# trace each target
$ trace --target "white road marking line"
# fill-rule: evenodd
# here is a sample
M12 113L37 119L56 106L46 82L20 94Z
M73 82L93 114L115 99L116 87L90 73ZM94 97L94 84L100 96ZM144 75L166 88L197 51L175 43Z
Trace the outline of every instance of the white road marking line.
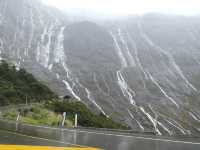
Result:
M84 131L69 129L60 129L64 131L74 132L85 133L93 134L106 135L111 136L122 137L131 138L140 139L149 140L158 141L165 142L180 143L187 144L200 145L200 143L195 142L183 141L173 140L165 139L153 138L147 137L137 136L139 137L133 136L116 134L97 132L88 131ZM28 126L37 127L49 129L57 130L60 128L48 127L42 126L26 125Z

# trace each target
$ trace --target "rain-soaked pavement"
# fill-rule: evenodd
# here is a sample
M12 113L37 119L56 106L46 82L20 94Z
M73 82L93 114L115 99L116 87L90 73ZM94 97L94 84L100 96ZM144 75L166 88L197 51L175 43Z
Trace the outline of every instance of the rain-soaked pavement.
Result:
M194 139L187 140L169 139L150 136L133 135L125 134L117 134L119 133L100 131L96 132L93 130L83 130L63 129L59 129L46 127L38 127L37 131L31 130L35 133L42 130L41 135L37 133L37 137L38 136L43 138L31 137L33 136L28 136L21 134L4 131L0 131L0 144L9 144L32 145L55 146L71 146L70 143L73 144L84 145L102 148L106 150L200 150L200 142L196 142L199 140ZM52 138L53 134L55 139ZM60 139L57 138L60 137Z
M48 140L40 138L28 136L22 134L16 133L14 133L7 131L0 130L0 144L11 145L26 145L43 146L74 146L67 143L51 140Z

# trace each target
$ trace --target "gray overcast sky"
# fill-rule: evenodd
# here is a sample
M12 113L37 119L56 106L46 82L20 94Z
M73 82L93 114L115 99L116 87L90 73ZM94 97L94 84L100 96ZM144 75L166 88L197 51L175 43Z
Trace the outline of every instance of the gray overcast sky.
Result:
M200 0L41 0L45 3L49 5L54 6L60 9L66 9L64 10L71 9L79 9L84 10L93 11L111 14L119 15L138 14L142 14L152 12L156 12L173 14L190 15L195 15L200 14Z

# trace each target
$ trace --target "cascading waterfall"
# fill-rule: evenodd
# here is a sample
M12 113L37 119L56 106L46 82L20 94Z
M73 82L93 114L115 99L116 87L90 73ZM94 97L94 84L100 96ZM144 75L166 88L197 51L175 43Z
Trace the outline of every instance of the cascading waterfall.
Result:
M100 92L107 96L108 96L110 95L106 93L100 86L97 80L96 75L94 72L93 77L93 81L94 81L97 88ZM105 85L106 85L106 84L105 83Z
M78 79L76 79L76 83L83 89L85 90L88 100L94 104L105 116L109 117L104 111L102 107L99 105L98 105L93 96L89 89L84 86L84 85L80 83Z
M135 61L133 57L134 56L132 56L127 43L124 38L123 33L122 35L121 29L118 29L118 34L120 39L122 43L125 47L125 51L128 59L127 63L128 61L130 66L135 66Z
M195 114L192 113L194 112L188 112L189 114L195 121L200 122L200 118L199 120L195 115Z
M67 90L69 90L69 91L77 100L81 101L80 97L76 95L69 83L65 80L62 80L62 81L66 86Z
M148 78L148 76L145 70L145 69L142 64L138 54L138 49L136 45L136 43L133 39L132 37L131 39L131 37L127 31L128 40L132 41L131 42L132 48L133 46L134 54L137 66L139 67L141 71L144 75L144 80L142 76L141 78L142 82L144 87L145 90L146 88L146 84L145 80L149 79Z
M85 89L85 90L87 94L88 99L102 112L106 117L106 114L103 110L96 102L91 92L86 88Z
M142 131L143 132L144 132L144 128L140 122L135 118L129 109L127 109L128 112L130 116L133 120L135 120L139 127Z
M48 41L44 48L44 54L42 55L44 55L46 59L44 61L44 66L47 68L49 64L50 57L51 45L52 36L54 31L53 32L54 26L52 23L47 32Z
M165 97L171 101L178 109L179 107L178 103L176 103L176 102L173 98L168 95L160 85L154 78L149 72L148 74L152 82L158 87Z
M57 38L56 47L54 51L54 59L55 63L60 63L58 62L63 61L64 56L65 56L64 52L63 48L64 49L63 45L64 37L63 33L65 29L65 27L61 27L61 28L58 34Z
M162 135L162 134L158 127L159 126L165 130L169 135L173 135L173 132L169 130L166 126L159 121L158 120L156 117L154 119L143 107L139 107L141 111L142 112L146 115L150 122L153 124L154 128L154 129L158 135ZM152 112L156 114L153 115L157 116L158 114L155 113L155 111Z
M173 135L173 131L172 133L165 125L158 121L158 125L164 129L170 136Z
M158 125L158 121L155 119L146 111L145 110L143 107L139 107L139 109L142 110L140 111L144 113L144 114L149 120L153 125L154 127L154 129L158 135L162 135L162 134L158 128L157 125Z
M4 44L2 39L0 37L0 56L2 54L3 48L3 44Z
M144 39L150 46L156 48L154 49L159 51L169 58L171 64L175 69L177 72L185 82L188 86L189 87L196 92L198 91L188 80L185 76L180 68L176 63L172 55L166 51L164 50L159 46L154 43L146 34L143 30L141 26L140 22L138 22L138 27L142 36Z
M133 47L136 59L136 62L140 69L143 73L145 77L145 79L148 79L148 77L147 73L146 73L144 68L142 64L138 55L138 49L135 42L131 37L128 32L127 35L129 39L130 40Z
M28 43L28 49L30 50L32 46L32 44L31 46L34 34L34 30L35 26L33 16L34 18L33 11L32 9L34 8L30 8L30 35Z
M56 77L59 81L60 77L60 76L57 72L56 74Z
M115 48L120 59L121 63L121 69L117 71L116 75L117 75L118 84L123 94L129 101L131 105L135 105L136 104L134 98L134 96L136 96L135 90L134 92L129 86L125 80L123 76L123 69L128 67L128 63L125 56L122 51L120 47L118 41L117 43L117 39L111 31L111 35L113 39L115 46ZM124 43L126 46L124 39L121 34L121 29L118 29L118 35L120 38L123 44ZM129 50L127 45L127 47L126 51ZM132 57L131 60L133 61ZM135 63L134 64L135 66Z
M122 51L117 41L117 39L111 31L111 35L113 39L117 53L119 57L121 62L122 68L124 68L128 67L128 64L125 58L125 56L124 56Z
M182 134L187 135L185 134L190 134L190 131L189 131L182 127L182 125L175 121L175 120L164 115L159 113L159 116L163 117L166 122L173 127L179 130Z
M39 45L38 43L37 50L37 55L36 57L38 58L36 58L38 62L39 62L46 68L48 68L49 64L50 56L51 46L52 42L51 42L54 31L55 26L53 25L55 24L50 24L50 26L48 27L44 27L44 30L42 34L41 35L41 41ZM47 38L47 43L46 40L46 36Z
M62 81L65 85L67 90L78 100L81 101L81 99L76 93L73 88L75 85L75 83L73 79L70 75L71 75L71 71L70 70L65 62L67 58L66 57L64 51L64 37L63 33L65 29L64 25L63 27L60 27L60 29L56 39L57 41L57 42L54 52L54 59L55 57L54 62L56 63L60 62L62 66L67 75L67 80L66 79L62 80ZM56 75L58 79L60 79L60 75L57 73ZM67 81L68 80L72 83L72 87L68 81Z
M2 21L4 19L3 16L6 12L6 10L8 6L8 5L7 1L2 1L0 2L2 7L0 9L2 15L1 19L2 17Z
M182 134L186 135L185 129L175 122L175 123L172 122L168 120L166 120L169 124L178 129Z
M136 103L133 97L137 94L132 90L131 89L128 85L123 77L123 76L121 72L122 71L117 71L117 77L118 83L124 96L128 98L130 102L130 104L135 105Z
M100 75L103 80L103 82L107 90L107 95L110 95L110 88L108 84L105 79L106 78L102 75Z
M75 79L71 76L71 72L66 63L64 62L68 59L67 58L64 52L64 37L63 33L65 29L64 25L63 27L60 27L60 29L56 39L56 44L54 52L54 63L60 63L62 66L67 75L66 74L67 79L63 79L62 81L65 85L67 90L78 100L81 101L81 98L76 93L73 88L76 85L78 85L85 90L88 100L90 100L103 114L107 116L106 114L100 105L98 105L89 89L85 87L79 82L77 78ZM57 72L56 75L57 79L60 79L61 77ZM43 36L45 36L46 33L44 32ZM68 82L69 80L70 82L70 83ZM71 82L72 86L70 84Z
M164 129L169 135L173 135L173 132L172 132L163 124L159 121L157 120L158 125ZM153 108L151 104L148 104L148 106L153 113L155 117L156 115L158 117L159 116Z
M3 16L1 15L1 11L0 13L0 26L3 22Z

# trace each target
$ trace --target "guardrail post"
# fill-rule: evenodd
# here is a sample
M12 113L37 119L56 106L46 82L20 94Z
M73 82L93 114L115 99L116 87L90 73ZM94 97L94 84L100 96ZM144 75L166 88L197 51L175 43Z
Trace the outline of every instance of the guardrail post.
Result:
M63 116L62 125L61 123L62 127L64 127L65 122L66 118L66 112L63 112Z
M74 127L77 128L78 120L78 116L79 115L75 114L75 120Z
M16 119L16 122L18 122L20 117L20 112L19 112Z
M20 112L19 112L16 119L16 131L18 131L18 127L20 116Z

